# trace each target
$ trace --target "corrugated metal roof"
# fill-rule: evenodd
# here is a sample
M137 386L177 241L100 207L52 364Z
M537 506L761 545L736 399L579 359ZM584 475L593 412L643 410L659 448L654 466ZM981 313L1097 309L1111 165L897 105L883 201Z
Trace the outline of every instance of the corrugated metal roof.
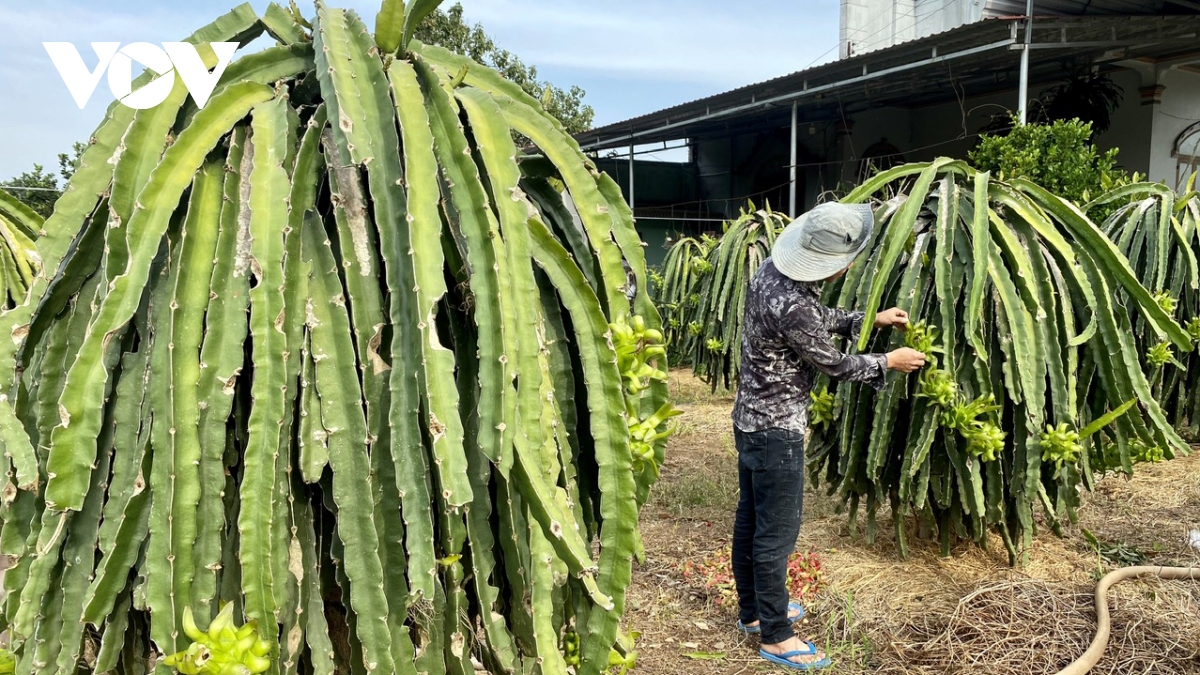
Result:
M680 119L699 112L711 112L739 104L752 103L757 99L766 99L783 92L806 88L805 83L811 86L842 80L861 70L864 64L873 64L885 61L911 61L916 54L927 54L932 44L941 44L950 38L948 48L981 44L1006 38L1010 35L1010 21L989 20L963 26L893 47L820 65L764 81L743 86L715 95L694 100L578 134L577 138L583 146L591 141L626 130L635 130L659 121L669 123L672 118Z
M948 86L947 68L953 68L955 84L969 95L991 86L991 90L1011 88L1014 84L1003 80L1015 71L1017 56L1010 46L1019 41L1023 16L983 20L895 46L836 61L600 127L575 136L583 147L593 150L626 146L632 141L646 143L694 137L737 119L742 129L756 118L779 117L797 99L805 109L805 121L826 113L821 108L836 108L841 112L848 106L920 105L955 96ZM1196 50L1200 44L1200 15L1098 17L1039 16L1035 18L1034 43L1081 42L1096 44L1071 50L1036 49L1031 52L1034 77L1053 77L1065 55L1095 58L1107 51L1100 43L1127 43L1125 58ZM1094 0L1111 5L1131 4L1134 0Z
M1162 13L1167 0L1035 0L1035 10L1038 15L1150 15ZM984 7L984 15L989 18L1023 16L1026 9L1026 0L987 0Z

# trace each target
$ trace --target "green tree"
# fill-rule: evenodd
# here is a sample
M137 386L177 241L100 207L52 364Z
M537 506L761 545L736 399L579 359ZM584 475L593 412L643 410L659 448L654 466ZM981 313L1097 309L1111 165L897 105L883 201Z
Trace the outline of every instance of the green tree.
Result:
M1073 73L1062 83L1044 92L1039 100L1041 121L1066 120L1077 119L1084 122L1090 122L1094 134L1104 134L1111 127L1111 115L1119 106L1123 98L1123 90L1113 82L1109 75L1085 71Z
M60 173L64 181L69 181L74 174L76 168L83 153L88 147L88 143L79 142L73 143L72 154L62 153L58 154L58 160L60 168Z
M1049 124L1019 124L1014 121L1011 129L1005 133L981 136L978 146L967 155L977 169L990 171L998 177L1007 180L1023 177L1060 196L1082 204L1106 191L1129 181L1130 177L1116 164L1117 148L1100 153L1091 142L1092 124L1073 119L1055 121Z
M457 3L444 11L439 9L430 14L416 31L416 37L423 42L438 45L492 67L534 97L540 99L545 110L561 121L568 132L574 134L590 129L595 115L592 107L583 103L585 91L577 86L564 89L540 80L536 67L526 65L514 54L498 46L479 24L468 25L464 18L462 5Z
M43 166L39 164L34 164L33 170L25 172L4 182L4 189L44 218L49 217L53 210L53 206L61 193L58 183L58 178L52 173L45 172Z
M34 164L33 170L25 172L16 177L3 181L4 189L31 208L44 218L49 217L61 192L57 177L52 173L46 172L41 164ZM83 152L87 147L86 143L76 142L73 146L71 154L63 153L58 154L59 173L65 184L72 176Z

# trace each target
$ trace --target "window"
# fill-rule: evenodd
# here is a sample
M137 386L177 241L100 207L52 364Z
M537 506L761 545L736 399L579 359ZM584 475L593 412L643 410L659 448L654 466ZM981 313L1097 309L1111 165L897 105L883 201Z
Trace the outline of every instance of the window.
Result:
M1200 169L1200 121L1186 128L1177 138L1172 149L1172 155L1176 160L1176 189L1182 191L1190 177L1193 173Z
M893 145L887 142L885 137L878 142L868 147L861 155L858 176L858 183L862 183L877 172L885 170L904 164L905 160L903 153Z

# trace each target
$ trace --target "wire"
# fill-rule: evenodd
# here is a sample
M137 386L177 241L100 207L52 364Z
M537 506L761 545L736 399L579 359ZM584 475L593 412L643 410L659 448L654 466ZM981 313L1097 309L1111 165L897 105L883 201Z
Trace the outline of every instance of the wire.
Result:
M916 15L916 8L914 7L913 11L896 17L892 21L881 28L866 36L862 41L867 41L886 30L894 28L896 23L901 19L912 17ZM841 46L841 40L839 39L838 43L808 64L803 70L807 70L826 56L837 49ZM931 17L945 9L945 5L942 8L929 15ZM847 41L850 42L850 36L847 36Z
M684 217L641 216L635 216L635 221L659 221L682 222L706 222L723 223L728 221L728 218L706 218Z
M1160 115L1187 122L1200 122L1200 118L1187 118L1160 111L1155 111Z
M0 185L0 188L8 190L21 190L32 191L55 192L60 193L64 190L53 188L29 187L13 185Z
M788 186L793 182L790 179L779 185L774 186L758 192L752 193L739 197L732 197L694 200L664 205L659 205L644 208L653 208L657 210L678 208L686 206L699 205L703 205L715 202L741 202L770 193Z
M953 72L951 61L946 61L945 64L951 87L955 94L955 96L960 108L960 116L962 133L964 136L968 134L967 123L968 116L965 107L965 89L959 86Z
M885 30L894 29L899 20L906 18L915 18L919 8L914 5L912 11L906 13L895 17L887 24L866 36L862 38L855 38L862 42L865 42L885 31ZM838 44L815 59L803 69L807 69L811 67L830 53L841 46L840 38ZM927 20L932 18L946 9L949 5L945 3L942 7L930 13L924 18ZM848 34L847 41L853 43L854 41Z
M867 41L886 30L894 28L896 23L902 19L916 16L917 9L915 5L912 11L896 17L888 24L861 39L863 42ZM835 45L814 59L801 69L801 71L809 69L819 62L831 53L839 49L841 45L841 39ZM943 5L941 8L929 14L927 18L931 18L940 12L945 10L947 6ZM849 35L846 41L851 42Z
M807 65L800 70L806 70L812 67L817 63L827 56L832 52L836 50L841 46L841 42L840 41L831 48L814 59Z
M850 149L850 154L855 157L858 154L854 140L853 134L850 133L850 124L847 120L845 112L845 108L840 89L837 92L838 107L837 109L843 127L846 131L845 137ZM836 139L834 144L836 145Z
M902 152L879 155L874 155L868 158L864 157L852 158L845 161L860 161L863 159L874 159L898 157L949 144L982 136L981 132L961 135L957 137L918 147ZM798 168L805 167L819 166L842 163L842 161L832 161L818 162L794 165ZM791 168L790 164L784 168Z

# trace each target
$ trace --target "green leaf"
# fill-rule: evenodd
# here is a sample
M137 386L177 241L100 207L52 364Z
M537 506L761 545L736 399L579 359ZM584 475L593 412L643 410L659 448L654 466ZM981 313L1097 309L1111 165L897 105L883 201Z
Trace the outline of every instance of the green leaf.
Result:
M1130 400L1113 410L1097 418L1090 423L1079 432L1080 438L1086 438L1094 434L1112 423L1121 416L1137 405L1137 398Z

